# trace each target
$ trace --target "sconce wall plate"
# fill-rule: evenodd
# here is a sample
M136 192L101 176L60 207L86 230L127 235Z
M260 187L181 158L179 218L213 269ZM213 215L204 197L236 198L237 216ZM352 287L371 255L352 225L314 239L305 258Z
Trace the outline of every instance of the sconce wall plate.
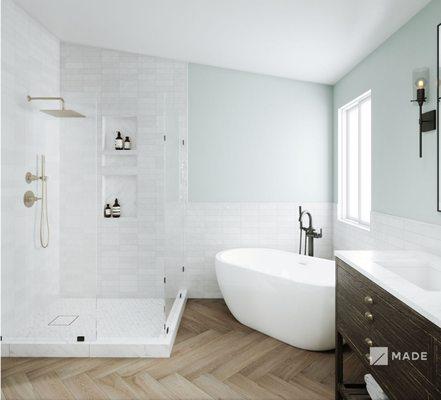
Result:
M436 110L432 110L422 114L422 132L428 132L436 129Z

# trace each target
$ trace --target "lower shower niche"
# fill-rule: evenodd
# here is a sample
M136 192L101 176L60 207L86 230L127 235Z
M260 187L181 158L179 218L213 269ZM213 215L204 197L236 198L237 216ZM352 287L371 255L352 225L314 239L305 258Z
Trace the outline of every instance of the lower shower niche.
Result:
M121 208L121 218L137 218L137 175L107 175L103 175L103 207L107 204L109 204L111 208L116 198Z

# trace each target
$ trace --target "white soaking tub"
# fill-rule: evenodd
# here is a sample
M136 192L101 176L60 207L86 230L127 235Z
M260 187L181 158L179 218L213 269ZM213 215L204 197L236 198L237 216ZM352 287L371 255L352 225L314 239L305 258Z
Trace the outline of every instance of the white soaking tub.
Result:
M335 344L335 265L333 261L273 249L253 248L243 248L223 251L216 255L216 274L219 285L227 306L238 321L252 328L291 345L304 349L318 351L333 349Z

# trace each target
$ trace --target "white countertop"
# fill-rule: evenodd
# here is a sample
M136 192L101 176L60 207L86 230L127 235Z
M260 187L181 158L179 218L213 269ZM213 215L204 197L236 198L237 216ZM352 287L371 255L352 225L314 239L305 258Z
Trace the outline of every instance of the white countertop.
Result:
M379 264L396 263L402 263L407 266L416 265L415 268L429 266L441 272L441 258L424 252L404 251L336 251L334 255L343 261L372 281L439 327L441 327L441 291L426 290L407 280L401 276L384 267Z

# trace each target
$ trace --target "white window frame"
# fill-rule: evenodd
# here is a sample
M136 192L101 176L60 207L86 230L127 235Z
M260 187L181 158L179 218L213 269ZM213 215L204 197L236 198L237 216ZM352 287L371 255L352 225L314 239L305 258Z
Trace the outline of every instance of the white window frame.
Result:
M370 230L370 217L368 222L361 219L361 189L362 185L361 180L361 140L360 118L358 118L358 206L358 218L353 218L348 215L348 192L347 188L349 177L347 166L348 162L349 154L347 150L347 111L357 107L360 114L360 107L365 101L370 100L372 105L371 89L350 102L339 108L338 113L338 219L343 222L366 230ZM372 189L372 173L369 184ZM369 141L371 142L372 135L369 131ZM372 212L369 209L369 214ZM372 157L370 153L371 161ZM372 113L371 120L372 122Z

